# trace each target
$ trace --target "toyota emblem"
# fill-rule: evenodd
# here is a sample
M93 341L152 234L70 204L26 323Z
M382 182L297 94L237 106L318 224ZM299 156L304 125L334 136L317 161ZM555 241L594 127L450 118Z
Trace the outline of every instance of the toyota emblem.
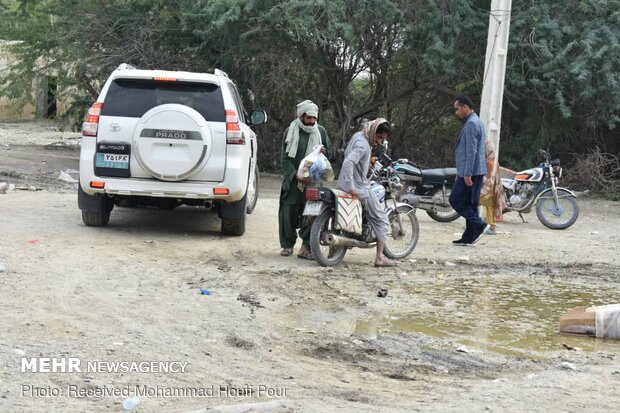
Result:
M116 123L111 123L109 127L112 132L117 132L121 130L121 128L120 124Z

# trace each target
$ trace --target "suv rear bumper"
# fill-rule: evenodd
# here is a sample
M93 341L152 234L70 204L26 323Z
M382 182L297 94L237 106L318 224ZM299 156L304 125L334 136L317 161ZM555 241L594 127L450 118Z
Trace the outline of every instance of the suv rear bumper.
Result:
M249 165L241 163L242 156L232 156L239 148L230 148L226 166L224 180L220 182L204 181L182 181L170 182L153 179L101 177L94 174L94 145L83 144L80 153L80 186L85 193L91 195L101 194L129 196L141 196L186 199L221 200L229 203L241 200L245 195L248 179ZM214 195L214 188L227 188L230 192L226 195ZM103 189L90 187L93 181L101 182L105 184Z

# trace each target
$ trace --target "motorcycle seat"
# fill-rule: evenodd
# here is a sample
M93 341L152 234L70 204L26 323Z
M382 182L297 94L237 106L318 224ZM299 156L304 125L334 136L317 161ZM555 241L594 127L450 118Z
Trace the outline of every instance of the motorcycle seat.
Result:
M424 169L421 171L424 184L428 183L435 184L443 184L445 181L452 182L454 181L457 173L457 168L437 168L435 169Z

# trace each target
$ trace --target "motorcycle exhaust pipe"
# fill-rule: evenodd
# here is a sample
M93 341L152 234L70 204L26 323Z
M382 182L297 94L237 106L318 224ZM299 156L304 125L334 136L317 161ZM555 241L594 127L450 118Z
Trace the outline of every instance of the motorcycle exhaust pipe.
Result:
M369 248L372 246L369 243L346 237L334 234L327 234L325 238L327 244L332 246L356 247L361 248Z
M434 209L440 212L450 212L454 209L448 204L446 205L433 201L433 197L423 197L418 195L410 194L406 194L401 196L399 200L412 206L418 208L425 210Z
M422 197L418 195L410 194L412 193L406 193L408 194L401 195L399 198L400 201L408 204L416 208L420 207L419 206L422 201Z
M429 209L434 208L436 211L448 213L453 211L452 205L451 207L448 203L448 205L444 205L436 203L430 202L424 202L423 200L422 205L424 206L420 206L420 208L425 209ZM425 206L429 206L427 208L423 207Z

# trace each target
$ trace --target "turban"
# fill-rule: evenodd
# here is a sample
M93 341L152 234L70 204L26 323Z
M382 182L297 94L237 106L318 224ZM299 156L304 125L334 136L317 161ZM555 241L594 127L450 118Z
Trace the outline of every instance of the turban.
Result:
M305 100L297 105L297 118L292 121L290 125L285 139L286 147L286 151L289 157L294 158L296 157L299 140L299 130L309 134L309 138L305 155L308 155L316 145L321 145L321 136L318 127L318 122L311 126L306 126L301 122L300 117L304 114L318 118L318 106L310 100Z
M297 116L300 117L304 114L309 115L307 116L317 117L318 119L318 106L310 100L305 100L297 105Z

